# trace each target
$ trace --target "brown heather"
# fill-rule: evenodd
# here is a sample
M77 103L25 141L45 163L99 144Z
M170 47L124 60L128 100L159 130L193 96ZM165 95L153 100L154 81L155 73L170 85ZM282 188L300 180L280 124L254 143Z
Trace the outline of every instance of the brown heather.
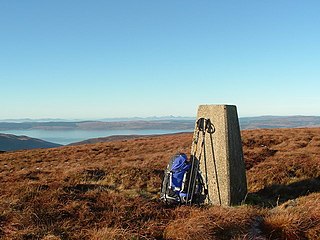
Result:
M157 202L161 182L162 172L171 156L178 151L189 153L192 137L190 133L151 137L42 150L17 151L0 154L0 239L42 239L46 240L81 239L105 240L110 239L193 239L197 240L218 239L231 239L235 240L246 239L266 240L273 239L320 239L320 128L306 128L304 129L271 129L242 131L243 146L247 171L248 188L249 192L245 201L241 206L234 207L204 206L200 207L192 206L169 207Z

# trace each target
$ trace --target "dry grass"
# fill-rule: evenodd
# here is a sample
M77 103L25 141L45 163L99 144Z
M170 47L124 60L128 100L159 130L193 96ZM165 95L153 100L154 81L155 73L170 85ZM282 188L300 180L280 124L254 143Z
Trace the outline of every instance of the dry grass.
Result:
M263 211L256 208L245 206L228 208L217 207L213 207L201 209L193 209L190 213L186 214L185 211L174 221L167 226L165 233L165 237L168 239L185 239L189 240L196 239L194 240L217 239L230 239L235 236L243 236L249 233L251 237L255 237L257 234L253 228L255 222L259 221L261 215Z
M319 239L320 235L320 193L315 193L293 200L291 200L275 208L270 212L266 215L265 220L262 227L267 233L275 239Z
M145 138L43 150L33 150L4 153L0 154L0 239L44 239L48 240L69 239L224 239L320 239L320 128L302 129L247 130L242 132L243 145L247 171L249 193L245 205L231 208L214 207L167 207L157 201L163 171L170 157L179 150L188 153L193 134L183 134Z

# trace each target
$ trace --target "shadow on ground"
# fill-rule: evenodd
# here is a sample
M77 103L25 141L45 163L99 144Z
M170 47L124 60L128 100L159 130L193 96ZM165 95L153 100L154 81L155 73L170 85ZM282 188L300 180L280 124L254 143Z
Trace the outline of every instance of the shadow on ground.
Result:
M308 179L296 182L286 185L272 185L253 193L249 193L246 200L246 203L252 205L259 205L265 207L274 207L287 201L291 200L317 192L320 192L320 177Z

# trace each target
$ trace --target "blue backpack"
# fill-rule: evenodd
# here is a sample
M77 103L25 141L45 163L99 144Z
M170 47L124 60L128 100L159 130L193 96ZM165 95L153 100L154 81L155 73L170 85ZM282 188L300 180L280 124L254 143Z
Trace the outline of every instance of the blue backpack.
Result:
M184 153L179 153L172 157L164 173L164 175L161 188L160 199L162 201L169 204L178 203L186 203L191 201L191 199L196 200L198 195L202 193L203 187L203 181L201 175L199 171L197 171L195 180L194 184L190 183L190 179L192 164ZM193 191L190 190L193 189Z

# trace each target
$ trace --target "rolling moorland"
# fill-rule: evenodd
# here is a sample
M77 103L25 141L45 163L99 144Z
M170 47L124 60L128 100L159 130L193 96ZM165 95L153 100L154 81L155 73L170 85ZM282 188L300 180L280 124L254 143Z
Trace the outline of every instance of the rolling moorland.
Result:
M249 192L245 201L241 206L234 207L204 206L188 206L169 207L157 201L163 170L171 156L178 151L189 153L193 134L187 133L131 139L75 146L69 146L50 149L25 150L0 154L0 239L43 239L47 240L70 239L190 239L291 239L320 239L320 128L303 128L301 129L267 129L242 131L242 137L247 174L248 188Z

